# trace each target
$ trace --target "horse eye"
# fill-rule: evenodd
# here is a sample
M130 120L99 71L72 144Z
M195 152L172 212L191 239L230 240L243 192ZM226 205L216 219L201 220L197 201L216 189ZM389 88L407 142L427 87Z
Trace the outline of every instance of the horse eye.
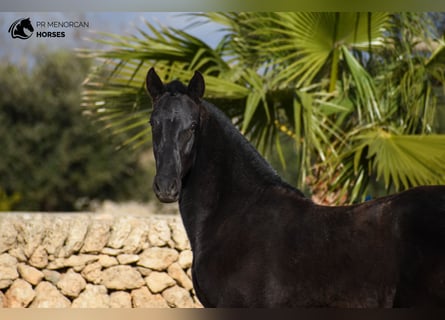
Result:
M192 132L195 131L196 127L197 127L197 123L196 122L192 122L190 129Z

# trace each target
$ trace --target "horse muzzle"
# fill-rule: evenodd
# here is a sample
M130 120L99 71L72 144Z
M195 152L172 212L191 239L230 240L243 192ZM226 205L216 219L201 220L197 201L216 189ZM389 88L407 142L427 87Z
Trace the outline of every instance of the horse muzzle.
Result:
M164 176L156 175L154 180L153 187L155 193L157 197L161 202L166 203L170 203L178 201L179 197L180 188L181 188L179 179Z

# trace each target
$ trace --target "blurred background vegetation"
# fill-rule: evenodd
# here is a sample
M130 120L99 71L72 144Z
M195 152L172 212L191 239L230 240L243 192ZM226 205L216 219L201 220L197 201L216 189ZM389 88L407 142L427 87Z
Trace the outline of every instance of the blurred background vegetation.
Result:
M3 59L0 66L0 136L0 210L82 211L95 201L109 199L116 201L134 200L146 202L153 198L151 188L154 170L148 121L152 106L144 88L145 73L153 65L166 82L177 78L187 81L196 69L204 74L207 86L205 98L221 108L285 179L319 202L329 204L350 203L406 189L416 185L445 183L445 71L444 13L326 13L290 12L280 13L190 13L189 26L217 24L224 35L219 43L212 45L188 32L188 28L176 28L148 22L129 35L100 33L93 37L94 49L84 49L77 52L39 48L34 52L32 63L18 63Z
M2 90L0 97L0 210L68 211L85 209L92 200L113 199L117 201L130 199L146 201L149 195L147 188L151 183L150 169L145 167L140 161L142 150L136 151L116 152L116 146L120 143L117 138L113 139L96 124L82 114L81 103L81 86L91 65L91 61L79 58L75 53L67 51L48 52L44 48L40 48L35 55L35 63L18 65L4 62L0 65L0 86Z

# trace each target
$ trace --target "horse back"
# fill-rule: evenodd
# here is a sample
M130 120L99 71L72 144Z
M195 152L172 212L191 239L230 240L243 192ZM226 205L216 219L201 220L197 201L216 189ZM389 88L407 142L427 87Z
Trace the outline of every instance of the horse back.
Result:
M395 257L397 242L393 234L392 218L382 213L382 206L366 206L361 211L359 207L328 207L318 206L291 189L277 185L268 189L254 199L245 199L245 203L249 203L241 213L228 204L222 209L226 214L222 220L215 219L207 230L208 234L207 250L198 253L195 274L200 275L196 285L209 295L202 297L213 306L236 305L281 306L327 306L348 307L387 306L387 296L391 295L397 272ZM373 290L372 299L368 298L369 290ZM208 279L203 279L204 275L208 275Z
M394 196L392 209L399 218L402 245L400 251L401 259L400 276L397 293L395 299L395 305L400 307L417 306L445 305L445 186L426 186L411 189Z
M342 306L410 306L430 304L437 305L445 305L445 186L417 187L401 193L352 206L326 207L308 203L304 204L298 196L292 196L285 214L289 214L292 203L303 210L296 214L299 218L292 224L292 219L288 218L290 232L286 233L289 240L286 246L298 248L302 265L309 266L298 275L304 279L311 279L310 287L319 286L329 298L325 299L329 305ZM343 296L342 302L335 298L335 292L346 290L353 294ZM285 195L290 193L281 191Z
M196 284L199 288L197 294L211 306L238 305L317 307L322 306L347 307L390 307L395 304L408 305L420 300L410 293L420 288L419 282L424 287L435 281L435 295L439 297L444 288L436 283L444 283L444 270L434 258L444 255L445 187L416 188L409 191L356 205L335 207L319 206L286 186L275 185L253 199L246 199L243 211L239 211L229 203L221 209L226 212L222 219L214 219L206 231L206 249L197 252L197 260L194 264L195 274L199 275ZM430 275L422 278L421 271Z

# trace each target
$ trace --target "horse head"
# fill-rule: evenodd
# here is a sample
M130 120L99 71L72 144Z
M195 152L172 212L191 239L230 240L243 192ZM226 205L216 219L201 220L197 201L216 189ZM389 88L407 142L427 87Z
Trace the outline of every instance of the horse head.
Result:
M30 31L30 32L34 32L34 29L32 25L29 17L20 21L22 22L20 23L21 27Z
M200 100L203 95L205 86L203 76L197 71L187 86L176 80L165 86L155 71L152 67L147 73L146 82L146 87L152 99L153 109L150 120L150 124L152 128L152 136L153 150L156 163L156 173L153 185L154 191L160 201L168 203L178 201L182 186L182 180L187 174L194 163L197 135L200 128Z

